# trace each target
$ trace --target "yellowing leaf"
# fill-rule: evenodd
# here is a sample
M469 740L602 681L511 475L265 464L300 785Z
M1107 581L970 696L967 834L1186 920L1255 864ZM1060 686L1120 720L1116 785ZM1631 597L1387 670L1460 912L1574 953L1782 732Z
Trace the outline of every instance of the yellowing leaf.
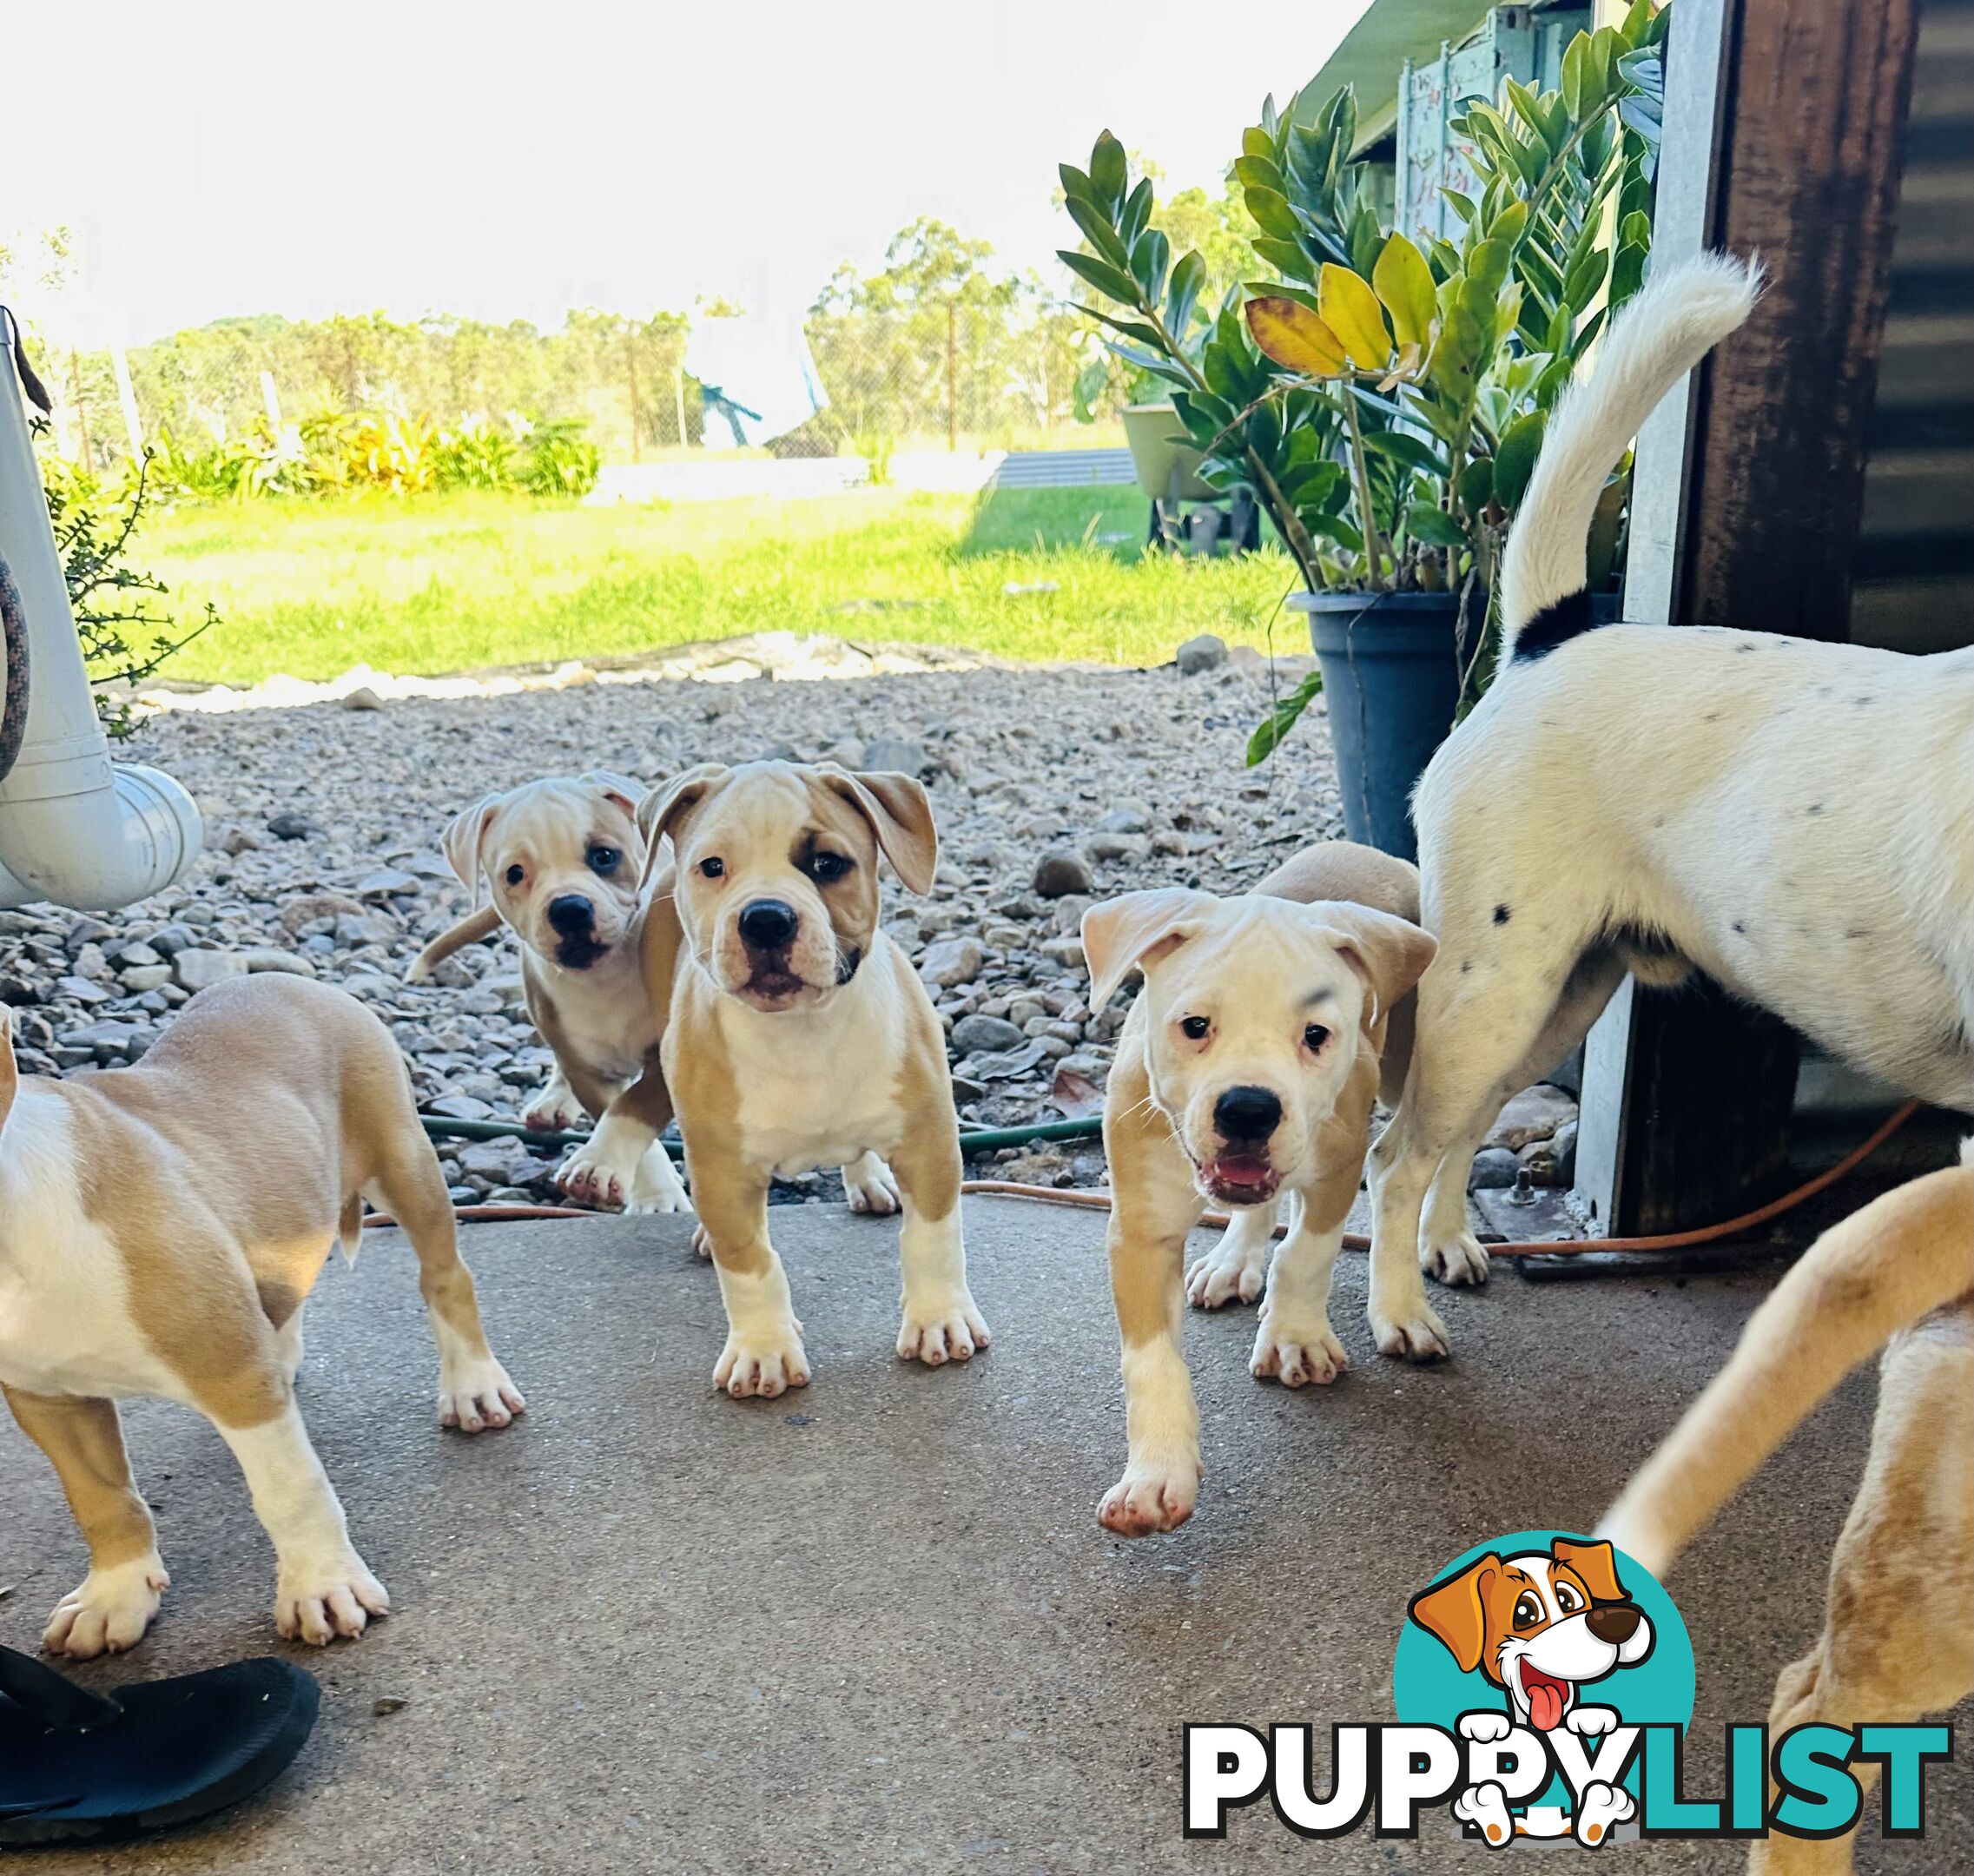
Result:
M1244 312L1250 331L1259 350L1277 364L1307 377L1327 378L1343 375L1349 369L1345 348L1324 320L1301 302L1284 296L1266 296L1246 301Z
M1429 264L1403 233L1393 233L1386 242L1373 269L1372 282L1376 294L1390 314L1392 328L1401 347L1413 346L1423 349L1429 340L1430 328L1437 310L1436 291Z
M1350 269L1330 262L1322 267L1318 286L1318 309L1324 322L1342 343L1353 363L1363 370L1383 370L1390 356L1391 343L1376 294L1369 284Z

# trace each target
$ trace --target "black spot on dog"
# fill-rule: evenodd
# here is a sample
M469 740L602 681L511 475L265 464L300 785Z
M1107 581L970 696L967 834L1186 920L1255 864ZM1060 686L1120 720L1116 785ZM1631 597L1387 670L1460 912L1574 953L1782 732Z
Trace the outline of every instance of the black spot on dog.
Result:
M1818 803L1809 804L1805 810L1806 815L1810 816L1820 816L1824 811L1824 803Z
M1720 721L1724 713L1718 711L1706 713L1702 720L1709 724Z
M1508 924L1512 915L1509 907L1505 902L1495 905L1493 914L1493 921L1497 926Z
M1460 968L1462 974L1465 974L1470 972L1472 966L1472 959L1466 959L1462 961Z
M1588 588L1581 589L1540 610L1516 634L1512 654L1513 661L1532 662L1596 627Z
M1866 695L1857 697L1854 701L1855 707L1866 707L1875 702L1875 696Z
M1731 928L1737 935L1746 935L1746 927L1744 922L1739 920L1733 921Z
M1746 653L1753 652L1759 649L1759 645L1753 640L1743 640L1737 644L1735 648L1737 653Z

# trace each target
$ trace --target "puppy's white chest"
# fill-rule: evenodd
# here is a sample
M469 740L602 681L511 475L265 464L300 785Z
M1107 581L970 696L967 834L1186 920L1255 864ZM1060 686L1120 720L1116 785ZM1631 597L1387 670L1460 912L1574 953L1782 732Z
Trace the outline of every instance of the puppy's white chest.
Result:
M824 1165L848 1163L868 1150L888 1156L897 1146L902 1126L899 1095L901 1052L887 1030L855 1023L811 1024L798 1019L779 1032L783 1017L743 1018L727 1026L738 1083L737 1121L742 1156L749 1163L785 1178Z

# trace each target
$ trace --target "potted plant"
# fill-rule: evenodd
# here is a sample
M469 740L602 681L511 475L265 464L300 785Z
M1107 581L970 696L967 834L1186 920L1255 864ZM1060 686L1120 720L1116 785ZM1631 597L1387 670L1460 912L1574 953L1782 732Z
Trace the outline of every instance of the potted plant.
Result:
M1197 306L1205 268L1195 254L1172 260L1146 179L1132 183L1123 148L1106 132L1086 170L1063 166L1066 203L1089 244L1060 258L1112 306L1088 307L1124 360L1171 385L1173 408L1210 485L1251 489L1296 565L1319 665L1254 732L1250 762L1269 756L1319 690L1326 690L1350 835L1410 856L1410 792L1434 749L1492 675L1492 569L1538 451L1544 419L1608 315L1641 281L1647 246L1666 13L1638 0L1622 23L1578 35L1565 54L1561 89L1539 95L1510 80L1500 102L1469 98L1450 128L1470 143L1475 190L1443 190L1462 237L1419 244L1381 225L1352 149L1357 111L1348 88L1306 120L1265 105L1233 168L1258 233L1254 254L1277 278L1237 291L1210 317ZM1622 481L1607 492L1599 542L1614 561Z

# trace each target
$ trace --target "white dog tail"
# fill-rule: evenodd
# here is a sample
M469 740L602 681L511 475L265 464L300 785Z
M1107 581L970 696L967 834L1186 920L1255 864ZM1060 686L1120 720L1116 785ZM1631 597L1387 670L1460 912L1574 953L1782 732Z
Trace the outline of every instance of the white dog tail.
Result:
M1521 655L1534 657L1590 627L1586 545L1594 511L1607 479L1655 405L1713 346L1746 320L1760 288L1759 266L1721 254L1705 254L1656 274L1611 322L1601 340L1593 376L1566 389L1551 413L1536 464L1505 545L1501 579L1504 662L1525 635Z
M1961 1168L1939 1172L1894 1190L1825 1233L1793 1266L1751 1318L1729 1362L1638 1473L1601 1523L1597 1533L1661 1576L1686 1545L1850 1371L1900 1331L1974 1287L1974 1141Z

